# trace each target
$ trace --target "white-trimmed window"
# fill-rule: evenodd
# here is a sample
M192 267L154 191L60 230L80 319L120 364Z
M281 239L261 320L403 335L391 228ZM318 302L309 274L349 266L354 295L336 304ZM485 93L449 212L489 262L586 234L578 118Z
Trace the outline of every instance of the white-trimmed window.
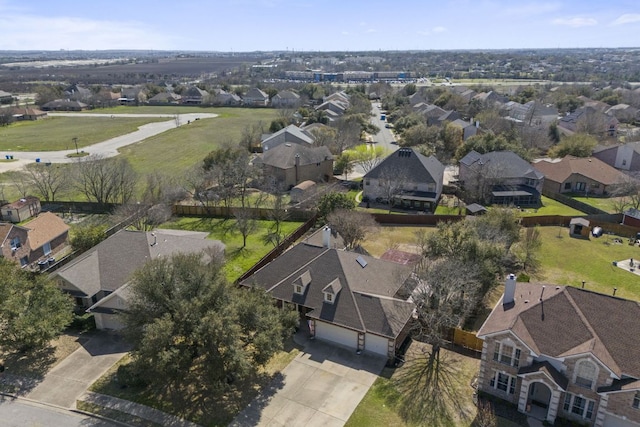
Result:
M304 292L303 286L298 284L294 285L294 292L297 294L303 294Z
M11 241L11 247L12 249L16 249L21 247L21 243L20 238L16 236Z
M511 342L496 342L494 351L494 355L493 360L511 366L518 367L521 351L517 347L513 346Z
M587 388L592 389L595 382L597 378L598 370L597 366L592 362L588 360L581 360L576 364L575 368L574 383L579 386Z
M325 292L324 295L324 297L325 301L333 304L334 299L334 295L333 294L329 292Z
M515 394L516 377L507 374L502 372L497 372L494 376L490 381L490 387L494 388L510 394Z
M640 391L637 391L634 396L632 404L632 407L636 409L640 409Z
M595 401L584 397L567 392L565 394L565 398L563 407L564 411L569 413L580 417L589 420L593 418L595 405Z
M43 249L44 255L49 255L51 252L51 243L49 242L47 242L43 245Z

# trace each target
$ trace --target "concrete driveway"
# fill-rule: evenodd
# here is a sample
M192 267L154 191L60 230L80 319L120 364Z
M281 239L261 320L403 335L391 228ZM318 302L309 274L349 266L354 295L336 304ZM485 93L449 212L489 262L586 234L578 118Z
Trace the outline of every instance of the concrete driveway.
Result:
M76 399L85 392L88 387L130 350L130 345L117 336L102 332L97 332L87 342L47 373L43 381L30 392L26 397L32 400L67 408L75 408Z
M356 355L354 351L336 347L320 341L309 341L302 352L283 370L281 378L277 379L265 390L244 410L237 416L231 426L304 426L308 427L317 426L333 427L343 426L373 383L387 361L382 358L366 354Z

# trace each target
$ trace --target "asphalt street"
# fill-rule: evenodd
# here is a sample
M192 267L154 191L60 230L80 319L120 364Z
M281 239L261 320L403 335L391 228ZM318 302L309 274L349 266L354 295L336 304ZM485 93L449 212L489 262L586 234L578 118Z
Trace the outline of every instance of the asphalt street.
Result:
M23 400L13 400L9 398L0 397L0 427L22 427L26 426L33 427L114 427L120 425L73 412L60 409Z

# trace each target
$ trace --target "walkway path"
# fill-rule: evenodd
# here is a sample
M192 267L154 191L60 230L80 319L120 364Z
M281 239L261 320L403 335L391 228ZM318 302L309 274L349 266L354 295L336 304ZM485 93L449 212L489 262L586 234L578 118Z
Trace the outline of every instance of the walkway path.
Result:
M141 141L192 121L217 117L217 114L207 113L195 113L179 114L176 120L176 115L158 114L119 114L115 115L107 114L72 113L52 113L51 116L61 116L81 118L102 117L151 117L166 117L172 120L151 123L140 126L137 131L109 139L105 141L81 148L82 150L92 154L108 157L118 156L118 149ZM71 163L76 159L67 157L68 154L73 154L77 150L73 150L28 152L0 151L0 159L4 159L6 155L13 155L17 161L4 163L0 161L0 173L23 168L25 164L32 163L39 159L44 162L59 163Z
M165 426L180 427L199 427L199 425L150 407L114 397L91 392L87 392L81 396L79 400L101 406L102 407L115 410Z

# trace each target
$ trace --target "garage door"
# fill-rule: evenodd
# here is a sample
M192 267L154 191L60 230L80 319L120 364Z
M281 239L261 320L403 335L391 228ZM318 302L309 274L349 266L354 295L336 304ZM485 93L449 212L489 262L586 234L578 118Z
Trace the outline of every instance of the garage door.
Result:
M94 313L94 317L96 322L96 328L100 329L119 330L123 328L122 323L118 320L116 316L112 314L98 313Z
M367 333L365 336L365 350L371 352L382 355L386 357L388 354L388 339L374 334Z
M358 335L357 332L344 328L318 321L316 321L316 328L315 330L316 338L337 343L353 349L357 349L357 339Z
M607 414L604 419L603 426L606 427L638 427L640 424L634 423L630 421L621 419L622 418Z

